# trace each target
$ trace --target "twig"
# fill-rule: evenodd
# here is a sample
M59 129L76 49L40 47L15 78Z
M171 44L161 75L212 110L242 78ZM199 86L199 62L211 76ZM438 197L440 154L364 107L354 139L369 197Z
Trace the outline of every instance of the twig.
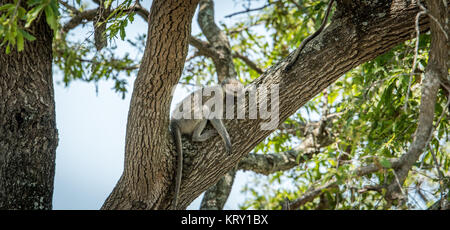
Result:
M419 19L422 14L425 14L425 11L420 11L416 16L415 25L416 35L415 52L414 56L412 69L410 73L410 77L409 79L407 93L405 99L404 110L406 113L407 109L408 103L411 86L412 80L412 78L416 70L418 53L419 45L420 28L419 23Z
M79 10L75 7L71 5L68 2L60 0L58 2L66 8L70 10L71 11L76 14L79 13Z
M435 169L437 170L438 174L440 189L441 198L440 196L441 202L441 207L444 207L445 205L445 199L443 199L445 195L444 180L444 176L441 171L440 169L440 165L438 161L437 162L437 158L430 143L429 144L430 152L433 158Z
M256 71L258 74L262 74L264 71L258 67L258 65L252 61L247 57L243 55L238 52L234 52L233 55L233 56L238 58L240 59L252 69Z
M402 184L401 184L396 172L394 171L396 170L392 170L393 173L397 184L403 196L404 199L406 197L406 193L404 191L402 187Z
M368 186L364 186L362 189L358 190L358 193L364 193L370 191L376 191L380 193L382 192L382 189L386 186L380 185L366 185Z
M432 20L434 20L437 25L443 33L446 38L446 40L448 40L448 36L446 31L442 26L441 24L436 17L435 17L430 13L428 9L424 8L426 7L424 6L420 3L420 0L417 0L417 2L422 11L426 13ZM445 5L445 0L444 3Z
M225 16L225 18L230 18L237 15L251 12L261 10L266 8L272 4L269 3L261 7L251 9L249 8L243 11L236 12Z
M294 0L290 0L288 1L295 5L298 9L300 11L304 8Z
M292 210L300 208L300 207L308 202L312 201L318 196L322 194L325 190L330 188L337 187L338 185L337 180L333 180L319 187L310 189L304 193L304 195L290 203L290 207L288 207Z

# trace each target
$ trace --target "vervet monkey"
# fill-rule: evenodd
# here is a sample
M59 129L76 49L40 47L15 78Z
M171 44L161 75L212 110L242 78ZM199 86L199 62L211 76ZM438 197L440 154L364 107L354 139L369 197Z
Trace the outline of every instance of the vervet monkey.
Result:
M312 40L323 31L324 28L327 23L328 17L331 10L331 7L334 1L335 0L330 0L330 1L328 4L325 16L319 29L314 33L303 40L300 45L295 51L293 57L293 58L284 69L283 72L289 72L297 61L299 57L301 52L306 45L306 44Z
M179 103L172 114L170 124L170 129L174 137L178 159L177 164L174 200L172 204L172 209L176 209L177 205L182 175L183 164L182 141L181 136L186 135L190 136L194 142L203 142L216 135L216 131L222 138L225 144L225 149L228 154L232 154L232 144L228 133L222 121L224 109L224 104L227 97L235 97L243 92L243 85L237 80L231 78L227 78L218 85L205 87L193 92ZM215 130L207 130L203 132L209 120Z

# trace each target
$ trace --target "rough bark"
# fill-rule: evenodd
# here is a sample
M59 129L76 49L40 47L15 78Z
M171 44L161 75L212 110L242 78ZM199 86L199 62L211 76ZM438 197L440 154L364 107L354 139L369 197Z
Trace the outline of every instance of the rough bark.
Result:
M231 47L227 37L223 31L218 27L214 21L214 2L211 0L201 0L199 4L198 22L202 31L209 42L213 47L215 51L216 55L213 56L213 61L215 65L218 78L219 82L223 81L226 78L235 78L237 75L232 59L231 51Z
M52 209L53 184L55 169L55 155L58 139L55 118L55 109L52 73L52 42L53 34L46 22L45 15L41 16L30 26L30 31L36 38L34 42L25 41L24 50L19 53L14 47L10 54L5 54L4 45L0 52L0 202L0 209ZM8 1L0 1L1 6Z
M102 50L103 48L107 46L107 38L105 32L106 32L107 24L106 26L107 13L110 9L105 8L105 2L106 1L103 0L99 1L99 9L96 16L93 20L94 34L94 43L97 50L98 51Z
M188 40L191 30L191 23L198 0L183 1L169 0L155 0L152 4L149 17L147 44L142 61L141 67L135 80L128 118L125 151L125 164L124 171L113 191L104 203L102 209L167 209L170 205L173 195L175 168L175 150L172 144L172 138L168 131L169 123L170 106L172 98L172 90L177 83L181 75L188 49Z
M231 191L233 185L237 170L233 169L227 173L215 184L208 189L205 193L200 206L200 210L223 210L223 209Z

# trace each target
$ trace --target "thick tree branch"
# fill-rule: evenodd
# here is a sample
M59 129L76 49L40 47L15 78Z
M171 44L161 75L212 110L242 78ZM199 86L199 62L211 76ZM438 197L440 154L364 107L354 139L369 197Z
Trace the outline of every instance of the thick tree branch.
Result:
M379 172L377 171L383 170L383 167L380 166L380 164L369 164L371 165L364 166L359 168L354 171L354 174L357 176L361 176L366 175L372 173ZM392 168L396 168L403 164L403 162L399 159L390 159L389 161Z
M267 154L261 154L251 153L238 163L238 169L247 171L249 170L259 174L268 175L280 171L285 171L293 168L299 165L299 163L303 162L306 160L305 158L310 158L314 154L316 153L315 149L310 149L305 152L301 145L293 150L282 152ZM305 157L299 158L300 162L297 162L297 157L302 154Z
M237 169L232 169L221 178L217 183L212 186L206 191L201 203L200 210L223 210L225 204L228 198L232 188L236 174Z
M217 59L218 55L217 52L212 46L209 42L203 41L199 39L194 37L195 36L190 36L189 40L189 44L196 48L197 49L199 54L213 59Z
M84 11L78 11L73 13L77 13L62 27L63 32L67 32L73 29L79 25L83 23L83 20L88 21L93 21L97 14L98 8L97 9L93 9Z
M215 63L221 63L219 62L220 56L220 51L216 50L210 43L191 36L189 40L189 43L198 50L198 55L202 55L210 58L217 61L213 62ZM256 71L257 73L262 74L263 70L258 67L257 64L252 61L247 57L237 52L233 52L232 57L241 59L248 67Z
M216 51L216 55L212 56L218 77L219 82L223 81L226 78L236 78L237 74L232 60L232 53L230 44L228 39L224 32L217 26L214 20L214 4L212 0L201 0L199 4L199 9L198 16L197 20L202 31L209 43L213 46Z
M387 0L375 2L353 2L349 5L338 4L337 11L331 24L317 37L307 45L301 55L300 59L289 74L282 74L281 70L289 61L285 60L270 68L266 72L247 87L267 88L273 85L279 85L280 109L279 120L283 121L296 112L299 108L349 70L389 50L396 45L410 38L414 33L414 17L418 11L417 5L411 4L406 6L402 0L387 1ZM192 200L217 181L231 169L259 143L274 130L260 130L260 124L268 120L254 119L244 119L242 120L226 120L225 124L231 136L234 152L231 156L226 154L220 138L215 137L207 143L192 144L188 139L183 141L187 162L185 175L180 193L180 205L186 207ZM421 30L426 31L429 27L429 20L425 17L421 22ZM367 10L377 14L366 14ZM248 106L243 109L248 111Z
M136 11L137 14L142 17L143 20L144 18L144 21L148 22L148 20L150 13L148 10L143 7L142 6L139 1L136 1L136 3L132 8L133 11Z
M431 20L431 32L432 38L430 52L430 57L425 72L425 76L422 85L422 95L421 99L418 126L415 133L414 138L407 153L401 156L400 160L403 164L394 170L398 181L394 180L388 187L386 195L386 200L395 200L403 197L403 194L400 194L401 188L408 174L412 167L419 158L432 138L434 113L437 99L437 94L440 87L440 79L447 79L448 74L447 61L448 56L446 35L440 28L440 23L445 24L448 17L443 1L427 0L427 4L430 12L439 21Z

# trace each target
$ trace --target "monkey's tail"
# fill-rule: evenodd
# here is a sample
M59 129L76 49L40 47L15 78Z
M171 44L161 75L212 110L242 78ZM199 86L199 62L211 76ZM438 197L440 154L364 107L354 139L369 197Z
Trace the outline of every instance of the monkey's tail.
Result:
M176 211L181 182L182 177L183 161L182 145L181 132L176 122L171 122L170 125L170 129L174 138L176 147L177 155L177 165L176 174L175 189L174 200L173 200L171 209Z
M305 46L308 43L312 40L318 35L322 32L326 25L328 20L329 15L331 10L331 6L333 5L334 0L330 0L327 7L325 16L319 29L311 35L304 39L301 43L299 47L295 50L293 59L288 63L283 70L284 73L286 73L290 71L299 58L300 54L302 50Z

